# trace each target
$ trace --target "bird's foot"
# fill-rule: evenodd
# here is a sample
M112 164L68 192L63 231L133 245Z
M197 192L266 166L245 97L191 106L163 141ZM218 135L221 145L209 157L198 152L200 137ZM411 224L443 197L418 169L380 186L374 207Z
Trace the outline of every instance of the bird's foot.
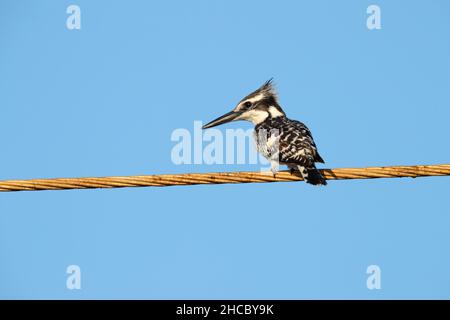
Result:
M272 162L271 165L271 169L270 169L272 173L274 178L275 178L278 171L279 167L277 162Z

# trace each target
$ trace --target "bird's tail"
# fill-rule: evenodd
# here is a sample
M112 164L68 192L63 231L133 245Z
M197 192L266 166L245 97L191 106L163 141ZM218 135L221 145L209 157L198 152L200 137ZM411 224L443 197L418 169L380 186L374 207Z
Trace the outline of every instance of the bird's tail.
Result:
M298 166L298 169L300 173L305 181L306 182L313 185L327 185L327 182L320 172L315 166L309 167Z

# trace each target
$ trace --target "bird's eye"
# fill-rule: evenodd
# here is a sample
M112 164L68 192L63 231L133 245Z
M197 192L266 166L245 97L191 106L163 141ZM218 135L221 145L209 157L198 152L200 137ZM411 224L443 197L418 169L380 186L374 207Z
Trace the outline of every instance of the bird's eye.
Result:
M244 103L244 105L246 108L250 108L252 105L253 104L249 101L248 101Z

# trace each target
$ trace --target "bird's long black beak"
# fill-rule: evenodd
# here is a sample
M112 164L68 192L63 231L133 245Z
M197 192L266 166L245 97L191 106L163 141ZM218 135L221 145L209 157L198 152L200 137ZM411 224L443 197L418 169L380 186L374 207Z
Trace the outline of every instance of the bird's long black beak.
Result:
M228 113L227 113L216 119L206 124L201 128L204 129L205 129L213 127L226 123L230 122L236 119L241 113L242 112L238 112L232 111Z

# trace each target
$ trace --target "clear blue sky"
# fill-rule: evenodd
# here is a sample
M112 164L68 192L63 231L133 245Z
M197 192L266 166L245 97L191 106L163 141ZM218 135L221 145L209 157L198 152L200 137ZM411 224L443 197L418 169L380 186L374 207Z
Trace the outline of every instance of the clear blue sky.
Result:
M274 76L286 114L309 125L328 167L431 164L450 163L448 120L450 116L450 6L448 1L196 1L5 1L0 2L0 179L125 175L160 173L259 170L258 165L175 165L171 160L171 133L178 128L193 129L193 120L208 121L231 109L240 98ZM331 181L325 189L296 183L5 193L0 194L0 298L286 298L450 298L450 232L449 177L432 178ZM81 6L81 30L66 29L66 9L71 3ZM366 29L366 8L371 4L380 5L382 30ZM66 266L74 264L80 266L82 290L66 289ZM366 289L366 267L375 264L381 268L381 290ZM251 128L249 123L240 122L220 128Z

